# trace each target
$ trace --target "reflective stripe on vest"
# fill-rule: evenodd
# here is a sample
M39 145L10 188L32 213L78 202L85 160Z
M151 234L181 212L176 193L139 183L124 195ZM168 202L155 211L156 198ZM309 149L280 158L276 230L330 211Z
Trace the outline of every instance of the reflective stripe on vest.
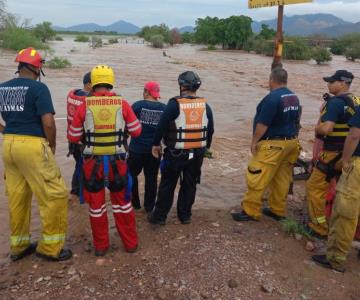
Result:
M206 147L207 137L207 128L208 120L206 112L206 99L200 98L179 98L177 101L179 105L179 116L174 120L175 125L175 129L169 131L169 135L167 139L169 145L177 149L194 149Z
M325 149L328 149L329 145L334 145L334 146L338 145L338 150L342 150L346 138L349 132L350 128L347 124L352 116L355 114L354 108L360 104L360 98L352 95L351 93L346 95L341 95L336 97L343 99L344 103L344 108L345 110L343 115L335 125L332 132L327 135L324 140L325 144L324 145ZM326 112L326 106L323 113L324 115Z
M103 96L97 97L94 96L86 98L86 115L84 125L86 142L85 143L86 146L83 153L87 155L109 155L120 154L126 152L123 144L125 123L122 112L122 98L118 96Z
M68 125L70 125L74 115L77 109L85 100L85 96L79 96L75 95L75 90L70 92L67 98L67 117Z

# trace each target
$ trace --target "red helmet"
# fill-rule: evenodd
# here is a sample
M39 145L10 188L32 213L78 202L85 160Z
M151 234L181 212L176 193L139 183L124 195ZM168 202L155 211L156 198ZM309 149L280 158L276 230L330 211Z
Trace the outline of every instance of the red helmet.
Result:
M41 68L44 61L38 51L33 48L30 47L25 49L19 51L19 52L16 57L15 62L24 63L30 64L31 65L35 67L40 69Z

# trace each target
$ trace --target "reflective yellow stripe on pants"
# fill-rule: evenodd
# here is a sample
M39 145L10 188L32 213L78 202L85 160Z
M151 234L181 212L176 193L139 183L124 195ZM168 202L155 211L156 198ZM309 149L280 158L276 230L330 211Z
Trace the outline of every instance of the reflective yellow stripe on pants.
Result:
M33 193L37 199L40 212L40 216L42 224L42 234L43 238L38 243L37 251L46 255L57 257L64 245L65 234L67 227L67 206L68 192L56 161L46 140L40 137L5 134L3 144L3 156L5 171L5 183L6 193L9 199L11 239L11 250L12 254L17 254L23 251L29 243L30 229L31 202ZM26 237L26 241L21 237Z
M23 236L10 236L10 245L15 247L22 246L28 246L30 244L31 236L29 235L25 235Z
M360 215L360 191L359 187L360 179L360 157L355 157L353 160L353 168L349 173L343 172L337 185L337 192L332 214L330 221L327 251L327 256L330 261L337 263L343 263L346 259L347 254L349 253L356 230Z
M280 216L285 216L286 212L286 200L292 178L292 173L293 165L296 161L299 155L300 147L299 143L297 139L291 140L263 140L258 143L257 152L252 158L248 166L247 175L247 190L242 203L242 207L247 214L257 219L261 218L262 197L266 189L270 188L268 203L271 210L276 214Z
M309 227L319 234L325 236L328 234L328 226L325 214L326 194L329 188L329 182L326 181L326 174L325 174L315 167L310 177L306 183L306 197L308 206L308 210L310 219ZM323 151L319 156L322 161L326 163L334 159L338 154L338 152Z
M65 234L57 234L53 235L43 235L42 238L43 243L46 244L50 245L52 244L56 244L60 242L64 242L65 240Z

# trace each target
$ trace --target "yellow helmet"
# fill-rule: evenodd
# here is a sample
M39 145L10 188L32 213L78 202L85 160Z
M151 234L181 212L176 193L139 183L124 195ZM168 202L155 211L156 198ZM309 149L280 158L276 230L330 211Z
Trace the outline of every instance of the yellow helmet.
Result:
M107 84L113 87L115 83L115 77L112 68L106 65L99 65L95 67L94 67L91 72L91 83L92 87L93 87L100 84Z

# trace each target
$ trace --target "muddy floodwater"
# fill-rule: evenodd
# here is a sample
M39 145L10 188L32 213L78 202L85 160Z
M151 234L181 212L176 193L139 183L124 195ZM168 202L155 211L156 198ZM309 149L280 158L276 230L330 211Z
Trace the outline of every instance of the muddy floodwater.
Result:
M169 98L178 94L177 75L186 70L194 70L198 72L203 82L199 94L207 98L214 112L215 120L215 136L213 144L214 160L205 160L201 182L197 194L195 208L229 208L239 205L245 188L244 173L250 152L251 125L257 103L268 91L267 84L272 58L236 51L203 51L197 46L183 45L166 49L167 56L163 56L163 50L154 49L137 40L133 40L92 50L86 43L75 43L72 37L66 36L62 42L53 42L51 46L55 56L67 58L72 64L71 68L56 70L45 69L46 77L42 79L50 87L56 111L57 125L57 146L56 157L68 186L74 166L73 158L66 158L67 149L66 132L66 104L65 100L68 90L82 87L82 75L98 64L109 64L116 72L116 83L115 90L132 103L141 98L144 82L151 80L157 80L161 86L162 101L166 103ZM360 64L346 61L344 57L336 56L329 65L319 66L312 62L300 62L286 61L283 66L289 71L289 86L300 98L303 108L301 140L305 153L309 155L313 138L313 127L317 119L322 94L327 91L326 83L322 81L322 76L329 76L338 69L347 69L353 72L356 77L360 77ZM8 207L4 189L3 175L0 182L0 261L8 254ZM69 209L69 231L72 233L87 229L87 207L72 202ZM0 60L0 82L14 77L16 66L14 62L15 52L1 51ZM32 231L36 238L39 232L40 224L36 201L33 201ZM360 95L360 80L356 79L353 84L353 92ZM297 187L297 193L303 194L302 187ZM3 173L3 164L0 160L0 172ZM0 136L0 147L2 144L2 136Z

